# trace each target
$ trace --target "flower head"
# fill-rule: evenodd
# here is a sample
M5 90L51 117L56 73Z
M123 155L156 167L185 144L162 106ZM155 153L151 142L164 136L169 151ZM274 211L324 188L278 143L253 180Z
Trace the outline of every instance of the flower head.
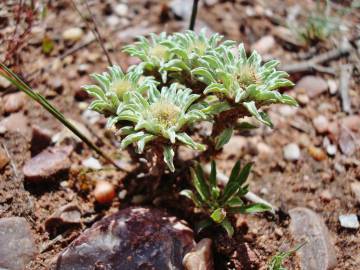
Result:
M215 94L221 100L225 100L234 105L244 105L249 111L253 115L259 120L266 123L257 110L256 105L264 105L274 103L282 103L292 105L297 105L296 101L291 97L277 91L277 89L287 86L293 86L293 83L287 79L288 75L285 71L276 71L279 62L275 60L270 61L262 65L262 60L260 55L255 50L248 58L243 44L240 44L237 53L227 47L220 47L219 51L214 51L201 58L201 66L192 70L192 74L207 85L203 94Z
M164 145L164 156L166 151L172 150L171 145L177 143L183 144L193 149L200 150L205 150L205 146L196 142L184 131L186 127L197 121L203 120L207 117L194 103L199 97L199 95L193 94L190 89L183 89L177 84L171 84L169 88L163 87L160 91L156 89L149 90L149 96L147 99L137 92L126 93L124 97L126 104L118 114L117 121L127 121L132 124L121 128L120 133L126 136L122 141L121 145L123 149L132 143L136 143L138 153L143 152L145 145L151 141L160 140ZM167 163L170 169L172 169L172 157Z
M97 81L98 85L87 85L83 87L88 93L96 98L91 104L89 108L104 114L107 115L115 115L120 105L123 101L124 95L128 92L137 92L145 95L150 89L156 88L157 82L151 77L142 77L140 70L134 70L124 74L120 67L115 65L109 68L109 72L105 72L102 74L92 74L92 77ZM114 118L110 117L110 124Z

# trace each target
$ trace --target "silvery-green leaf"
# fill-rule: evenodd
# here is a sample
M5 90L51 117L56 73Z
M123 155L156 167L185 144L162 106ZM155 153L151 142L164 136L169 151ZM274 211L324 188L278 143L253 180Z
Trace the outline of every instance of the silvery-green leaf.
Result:
M217 208L210 216L212 220L216 223L220 223L223 222L223 221L226 217L226 211L222 208Z
M163 151L164 156L164 160L168 167L171 172L174 172L175 170L174 164L173 163L173 159L175 154L173 149L169 146L164 146L164 153Z
M225 128L215 139L215 149L218 150L222 148L226 143L228 143L233 134L233 128Z

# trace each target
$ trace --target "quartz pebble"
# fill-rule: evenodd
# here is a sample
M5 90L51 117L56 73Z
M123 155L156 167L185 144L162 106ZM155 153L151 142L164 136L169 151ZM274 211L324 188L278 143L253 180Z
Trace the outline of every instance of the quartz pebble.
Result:
M346 215L340 215L339 217L340 225L345 228L352 229L358 229L360 226L357 215L353 214L350 214Z
M287 145L283 148L283 151L284 159L290 161L295 161L299 159L300 157L300 149L298 145L294 143L291 143Z
M326 82L328 83L329 91L331 95L335 95L337 93L338 89L337 82L334 80L330 79Z
M12 113L20 111L23 107L25 103L25 97L23 93L13 93L15 94L6 95L4 98L4 109L5 113Z
M312 270L325 270L332 269L336 264L336 256L335 249L333 245L327 228L324 222L320 216L311 210L306 208L299 207L290 210L289 213L291 218L290 229L291 232L297 242L302 242L306 240L307 242L301 249L297 251L300 261L301 269Z
M321 114L313 119L313 124L315 128L318 133L324 133L328 131L329 122L327 118Z
M4 89L8 88L11 84L8 80L1 76L0 77L0 89Z
M91 228L86 230L65 249L58 257L56 266L56 270L67 270L74 269L78 270L99 269L126 270L149 269L183 269L182 261L184 257L195 245L192 230L182 221L173 216L168 215L165 211L153 208L137 207L133 207L124 209L101 220L95 223Z
M0 218L0 269L23 270L28 263L34 258L37 252L37 248L29 225L25 218L21 217L11 217L7 218Z
M75 28L70 28L66 30L63 32L62 36L65 41L70 41L74 42L78 41L83 37L84 33L82 29L77 27L73 27Z
M98 170L102 169L102 166L98 159L97 159L93 157L90 157L82 161L82 165L87 168L94 170Z
M128 14L128 6L125 4L119 4L115 6L114 10L116 14L120 17L127 16Z

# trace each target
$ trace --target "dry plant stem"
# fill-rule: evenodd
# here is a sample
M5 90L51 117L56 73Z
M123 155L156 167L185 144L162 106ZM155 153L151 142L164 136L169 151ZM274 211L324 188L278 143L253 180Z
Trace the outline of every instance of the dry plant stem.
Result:
M271 211L274 215L277 210L278 212L278 208L272 205L272 204L258 196L250 191L248 193L244 195L245 198L250 201L254 203L260 203L264 204L268 206L272 209ZM225 186L228 181L228 177L220 172L217 172L217 179L218 183L224 186ZM210 174L211 170L211 166L212 165L208 164L204 166L204 170L206 174Z
M342 110L347 113L350 114L352 113L351 107L351 103L348 91L349 89L349 82L352 75L353 66L350 64L346 64L348 65L342 65L340 68L340 77L339 88L340 96L342 104Z
M7 144L2 144L2 146L6 154L10 161L10 163L12 167L15 177L18 178L19 176L19 175L16 165L11 157L6 145Z
M104 42L98 28L94 17L90 9L87 1L85 0L85 5L86 3L87 10L91 18L94 27L92 27L84 16L78 8L76 3L75 0L71 0L72 3L75 9L80 16L83 20L87 26L92 32L102 49L105 55L110 66L114 65L113 64L109 54L105 47Z
M323 72L324 68L324 67L320 67L321 66L319 64L325 63L331 60L334 60L338 58L348 54L351 50L352 48L350 43L346 40L347 41L343 41L340 45L339 48L334 49L316 56L309 60L297 63L282 66L281 69L282 70L289 73L303 72L307 71L311 71L314 69L316 70L320 68L321 69L317 71L319 71Z

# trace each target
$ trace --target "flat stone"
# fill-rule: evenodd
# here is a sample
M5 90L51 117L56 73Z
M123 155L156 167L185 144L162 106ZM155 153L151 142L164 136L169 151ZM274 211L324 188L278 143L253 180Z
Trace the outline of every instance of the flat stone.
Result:
M360 203L360 182L355 182L351 184L351 190L355 197L358 203Z
M261 38L257 41L255 43L251 48L261 54L264 54L270 51L275 45L275 40L273 36L269 35L268 35Z
M300 153L300 149L298 145L294 143L291 143L287 145L283 148L283 151L284 159L290 161L295 161L299 159L301 155Z
M47 180L56 176L62 173L66 173L70 169L71 163L68 157L70 149L69 147L64 147L60 148L50 148L43 151L37 155L26 162L23 168L24 177L26 181L31 182L38 182L43 180Z
M45 223L45 227L46 231L47 231L53 235L58 235L59 231L72 225L76 225L81 223L81 211L78 205L77 205L73 203L70 203L63 206L58 209L46 219Z
M148 269L183 269L182 261L184 257L195 245L192 230L183 222L159 209L140 207L131 207L122 210L103 219L97 222L90 228L86 230L65 249L58 257L56 268L58 270L70 270L74 269L78 270L99 269L125 270Z
M314 76L305 76L297 82L294 91L301 91L305 90L305 91L310 98L316 97L317 96L327 91L328 87L328 85L326 81L320 77Z
M25 218L19 217L11 217L7 218L0 218L0 269L23 270L28 263L34 258L37 253L37 248L36 248L32 233L29 225Z
M20 111L23 107L25 103L25 95L22 93L13 93L15 94L10 94L5 96L4 99L4 112L7 113L12 113Z
M6 131L17 132L21 134L26 137L30 136L29 135L28 121L24 114L20 112L16 113L13 113L7 117L0 121L0 128L2 128Z
M340 133L339 141L338 141L341 152L347 156L350 156L354 154L357 148L357 144L355 140L355 135L349 129L342 127Z
M331 269L336 266L336 256L335 249L331 241L328 230L324 222L320 216L311 210L306 208L299 207L290 210L289 212L291 219L290 230L296 241L299 242L307 241L307 243L297 252L300 258L301 269L312 270L326 270Z
M348 214L350 215L340 215L339 217L340 225L345 228L352 229L358 229L360 226L357 216L358 215L352 214Z
M213 261L212 252L211 248L212 240L208 238L204 238L198 243L196 245L190 252L186 254L183 260L183 264L186 270L210 270L214 269Z

